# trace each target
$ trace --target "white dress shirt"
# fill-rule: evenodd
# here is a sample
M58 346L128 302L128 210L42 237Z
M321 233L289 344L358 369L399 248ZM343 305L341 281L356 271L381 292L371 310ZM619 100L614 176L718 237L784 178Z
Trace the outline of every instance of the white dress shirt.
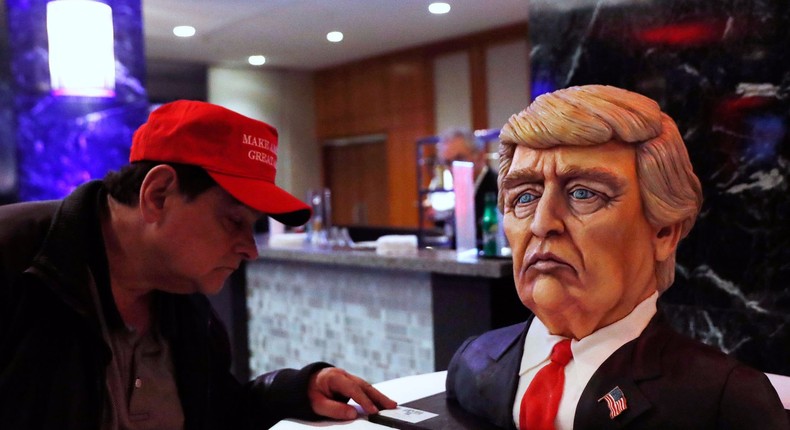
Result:
M556 430L572 430L576 408L582 392L597 369L608 357L623 345L639 336L655 314L658 293L654 293L638 305L626 316L620 320L596 331L580 340L572 340L571 347L573 358L565 368L565 383L555 423ZM527 334L519 375L519 381L513 408L513 419L518 428L521 400L530 383L538 371L549 362L551 351L554 345L565 338L560 336L550 334L545 325L538 319L534 317Z

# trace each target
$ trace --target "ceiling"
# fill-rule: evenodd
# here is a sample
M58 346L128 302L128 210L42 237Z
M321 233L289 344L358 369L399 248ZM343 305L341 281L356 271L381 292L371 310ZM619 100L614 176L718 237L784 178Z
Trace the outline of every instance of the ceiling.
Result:
M527 0L443 0L451 4L452 10L444 15L433 15L428 12L428 0L142 0L146 56L149 61L175 61L227 66L245 66L249 55L265 55L267 67L301 70L314 70L405 48L422 45L520 22L527 21ZM193 25L198 32L192 38L176 38L171 29L178 25ZM341 43L329 43L325 35L332 30L342 31L345 37Z
M406 48L423 45L527 21L527 7L532 15L547 10L566 10L626 3L649 3L656 0L443 0L453 7L446 15L433 15L427 12L431 0L141 0L146 58L149 63L169 62L248 67L246 60L249 55L265 55L267 60L263 67L302 70L315 70ZM175 37L172 32L174 25L193 25L198 31L194 37L184 39ZM6 31L5 0L0 0L0 44L7 41ZM335 30L343 31L345 38L340 44L326 41L326 33Z
M265 55L268 63L261 67L303 70L315 70L406 48L427 44L526 21L528 12L534 15L546 10L565 10L625 3L647 3L658 0L442 0L451 4L452 10L444 15L432 15L427 10L432 0L140 0L142 5L146 57L149 64L162 62L251 67L245 62L249 55ZM190 38L177 38L172 33L173 26L189 24L197 28L197 34ZM4 45L7 39L6 29L5 0L0 0L0 42ZM326 41L326 33L335 30L343 31L345 38L340 44Z

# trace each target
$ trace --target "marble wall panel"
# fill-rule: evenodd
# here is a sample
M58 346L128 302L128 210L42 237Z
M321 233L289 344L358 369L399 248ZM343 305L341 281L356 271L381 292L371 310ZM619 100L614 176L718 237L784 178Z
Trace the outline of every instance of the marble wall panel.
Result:
M662 307L677 328L763 371L790 375L790 196L787 185L790 178L790 56L785 54L790 42L790 11L785 0L743 0L589 1L571 2L577 7L560 9L557 3L540 0L530 0L531 86L533 98L542 93L567 86L586 84L610 84L640 92L657 100L677 122L703 186L705 201L696 227L679 248L676 282L661 299Z

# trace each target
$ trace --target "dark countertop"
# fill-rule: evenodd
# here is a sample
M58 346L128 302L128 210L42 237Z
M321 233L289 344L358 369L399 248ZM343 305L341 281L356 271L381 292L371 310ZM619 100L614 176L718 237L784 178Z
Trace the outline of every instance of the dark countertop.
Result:
M457 254L454 250L421 249L412 255L387 256L377 255L374 249L333 248L304 245L300 247L272 248L268 246L268 236L262 235L257 238L258 245L259 259L264 260L275 260L312 263L354 267L387 269L489 278L501 278L512 274L512 260L508 258L481 258L474 256L458 259Z

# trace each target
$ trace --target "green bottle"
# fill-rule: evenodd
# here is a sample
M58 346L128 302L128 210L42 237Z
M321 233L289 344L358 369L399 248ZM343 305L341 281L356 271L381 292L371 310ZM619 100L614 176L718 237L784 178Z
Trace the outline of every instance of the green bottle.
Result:
M492 192L488 192L485 196L485 203L484 210L481 222L482 236L483 245L482 250L484 256L497 256L499 255L497 243L498 223L497 210L497 198L496 194Z

